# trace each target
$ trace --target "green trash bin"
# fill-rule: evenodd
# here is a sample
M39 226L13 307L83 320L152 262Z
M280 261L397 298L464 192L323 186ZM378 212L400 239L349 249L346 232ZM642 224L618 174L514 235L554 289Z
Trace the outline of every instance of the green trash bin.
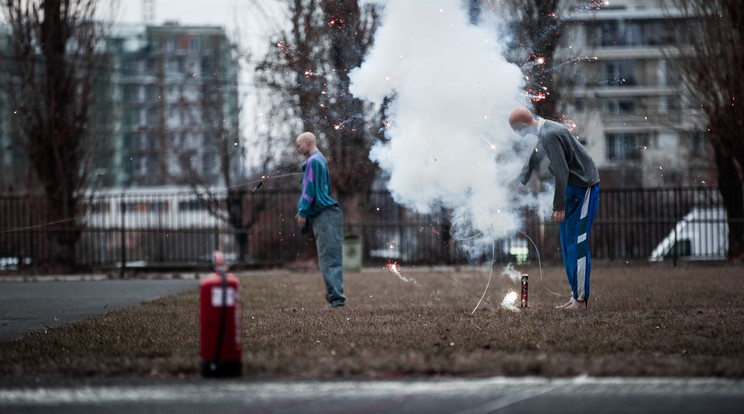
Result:
M343 247L343 266L345 271L360 271L362 267L362 258L363 254L361 237L354 235L349 235L344 238Z

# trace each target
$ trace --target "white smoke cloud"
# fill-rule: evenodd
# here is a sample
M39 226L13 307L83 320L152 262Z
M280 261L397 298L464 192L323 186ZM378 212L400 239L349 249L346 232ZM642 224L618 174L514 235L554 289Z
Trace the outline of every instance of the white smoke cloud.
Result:
M369 156L391 175L387 186L398 202L423 213L442 207L454 210L455 237L472 238L472 253L479 254L490 248L492 239L512 235L520 226L518 208L527 204L535 206L537 200L525 193L517 197L507 184L517 176L535 138L521 138L512 131L506 118L516 106L524 104L523 75L519 67L506 61L503 55L504 47L495 30L471 25L460 0L390 0L380 2L384 5L383 22L376 35L374 46L361 67L351 72L351 91L355 96L379 103L388 95L395 94L390 125L387 131L389 142L375 146Z

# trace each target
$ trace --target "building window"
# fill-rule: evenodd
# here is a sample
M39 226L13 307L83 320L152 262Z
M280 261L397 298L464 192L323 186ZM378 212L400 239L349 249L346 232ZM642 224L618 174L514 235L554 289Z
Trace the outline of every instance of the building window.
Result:
M157 87L154 85L147 85L146 88L145 92L146 100L148 103L154 103L157 101L159 92Z
M586 100L578 98L574 100L574 111L578 113L583 113L585 110L585 101Z
M644 44L644 39L642 39L642 23L638 22L625 22L622 41L624 46L640 46Z
M147 111L146 116L146 124L149 126L161 125L160 119L160 115L159 111Z
M129 109L127 112L127 118L129 122L130 125L135 126L135 127L140 125L140 110L138 109Z
M601 46L605 47L610 46L617 46L620 42L620 27L618 21L603 21L598 23L596 31L596 36L594 36L591 43L595 46Z
M178 63L177 59L170 58L172 59L166 59L165 62L165 71L167 76L171 76L176 73L178 72Z
M675 44L679 43L681 36L678 35L675 29L675 24L679 25L681 21L619 20L612 20L600 21L593 25L593 29L587 30L587 44L596 47L623 47L654 46Z
M145 158L144 169L143 174L152 176L154 177L160 173L160 167L157 159L153 156L148 156Z
M664 67L665 73L664 77L666 82L665 85L670 85L674 86L676 85L680 85L682 81L682 78L679 70L677 66L673 64L665 64Z
M138 135L130 133L124 136L124 148L129 151L133 151L136 147L138 139Z
M708 141L707 134L702 130L696 130L691 133L692 149L692 153L700 157L704 158L708 157L708 147L707 143Z
M647 149L649 142L649 137L647 133L606 133L606 139L607 159L612 163L616 162L631 161L636 161L641 159L643 152Z
M656 22L651 22L647 24L645 33L646 43L651 46L666 45L676 44L680 41L675 34L674 22L668 21L660 21ZM680 27L687 27L683 23ZM676 24L682 23L678 21L677 20Z
M611 61L606 63L606 83L611 86L635 86L636 82L634 72L634 63L629 60L625 60L621 61Z
M216 158L213 153L207 152L202 155L202 168L203 168L202 172L208 174L214 173L217 167Z
M140 102L139 95L139 87L136 85L125 85L123 91L124 101L129 103L136 102Z
M634 99L626 99L608 98L605 102L605 113L612 115L627 115L635 113L636 103Z
M668 113L669 105L669 101L668 97L664 96L660 96L662 97L659 97L658 113L660 114L664 114Z

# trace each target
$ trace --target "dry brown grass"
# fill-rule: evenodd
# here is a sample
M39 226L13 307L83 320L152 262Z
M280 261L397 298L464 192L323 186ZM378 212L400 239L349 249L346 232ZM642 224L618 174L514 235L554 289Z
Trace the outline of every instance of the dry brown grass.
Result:
M417 284L406 284L387 271L346 274L347 307L333 310L324 303L321 276L317 273L254 273L241 277L244 314L244 375L252 377L326 377L353 376L377 378L406 375L460 375L464 376L513 375L570 376L584 374L599 376L744 376L744 276L741 267L728 266L714 267L608 267L595 264L589 312L556 311L553 307L568 298L554 296L546 288L566 294L565 276L560 268L545 268L542 282L537 268L519 269L530 275L530 308L515 314L498 306L509 288L519 289L496 270L485 302L471 315L488 279L488 273L470 269L451 271L401 269L406 276L416 279ZM198 294L195 290L65 326L45 334L35 334L0 344L0 375L13 377L120 376L198 376Z

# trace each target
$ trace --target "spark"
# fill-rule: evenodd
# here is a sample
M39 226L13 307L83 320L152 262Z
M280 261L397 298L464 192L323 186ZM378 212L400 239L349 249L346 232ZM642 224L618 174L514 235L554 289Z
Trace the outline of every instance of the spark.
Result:
M606 6L605 7L610 5L610 1L608 0L593 0L591 1L590 2L590 6L595 10L600 10L602 6Z
M335 26L340 28L346 26L346 24L344 20L340 18L334 18L330 20L327 26L330 28Z
M286 54L290 54L290 45L283 41L281 41L276 44L276 46L279 48Z
M506 309L515 312L519 312L520 309L515 306L516 301L518 296L516 292L510 289L501 302L501 306Z
M576 130L577 126L576 122L564 116L563 115L561 122L572 132Z
M400 265L396 262L389 262L386 266L388 270L397 276L402 282L417 284L416 280L412 278L408 278L404 276L400 273Z
M547 95L545 93L533 91L534 90L531 90L527 92L526 97L530 100L534 102L538 102L543 100L546 99Z

